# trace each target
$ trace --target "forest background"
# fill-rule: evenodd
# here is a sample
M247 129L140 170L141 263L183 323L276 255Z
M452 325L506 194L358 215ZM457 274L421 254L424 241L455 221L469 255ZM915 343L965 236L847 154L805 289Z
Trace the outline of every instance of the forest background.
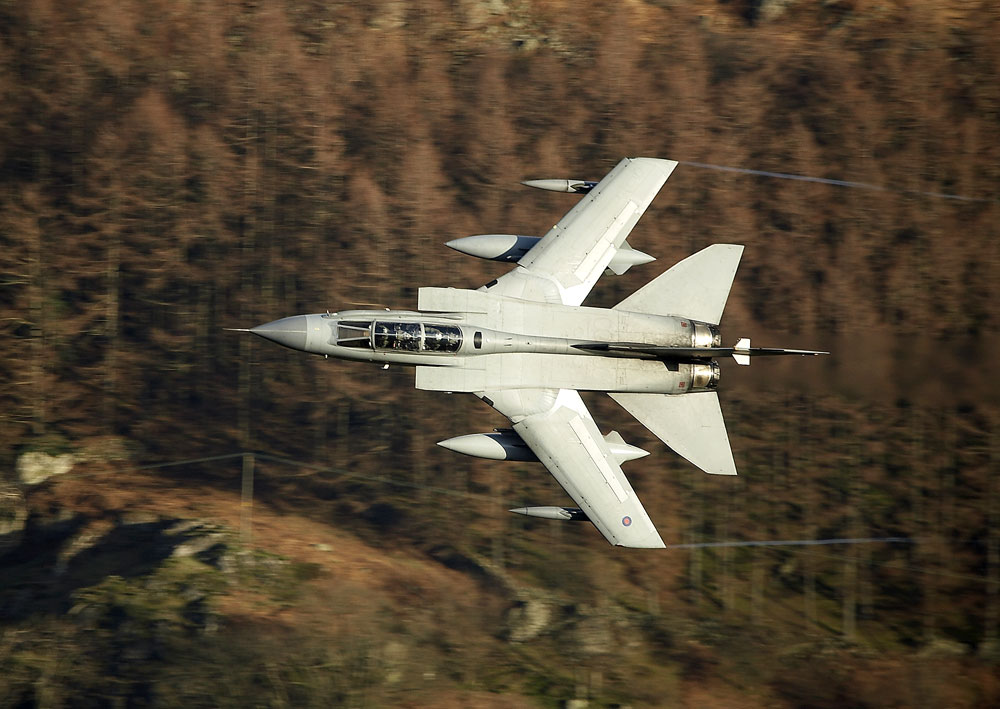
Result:
M600 1L532 0L375 2L102 0L62 2L0 1L0 653L2 706L646 706L973 707L999 704L1000 537L998 315L1000 208L1000 13L992 2L893 0ZM433 442L505 423L472 397L414 391L412 371L321 360L227 331L289 315L366 304L414 308L418 286L478 287L507 268L448 251L443 242L477 232L544 233L575 198L523 189L517 181L541 176L598 179L624 156L649 156L866 183L889 189L859 189L679 166L629 240L660 261L599 283L587 304L610 306L693 250L718 242L747 245L722 325L727 341L832 350L830 358L723 367L722 397L740 477L709 478L667 450L603 395L586 398L600 425L655 453L625 468L667 543L903 536L910 544L675 549L657 553L612 549L589 527L515 518L507 507L565 502L564 494L540 466L458 458ZM68 473L31 478L29 461Z

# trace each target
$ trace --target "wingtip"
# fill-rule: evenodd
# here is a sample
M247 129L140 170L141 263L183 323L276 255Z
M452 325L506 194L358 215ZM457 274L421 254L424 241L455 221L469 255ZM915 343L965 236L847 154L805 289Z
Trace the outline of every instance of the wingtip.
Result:
M613 545L624 548L651 549L663 549L667 547L660 537L659 534L654 532L652 536L644 540L624 542L617 542Z

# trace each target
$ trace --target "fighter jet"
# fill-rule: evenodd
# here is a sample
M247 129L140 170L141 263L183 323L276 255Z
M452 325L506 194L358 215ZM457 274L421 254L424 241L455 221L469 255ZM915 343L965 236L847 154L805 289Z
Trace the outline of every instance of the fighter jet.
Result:
M449 242L448 246L477 257L516 262L516 268L476 290L432 287L419 288L417 310L350 310L287 317L249 329L256 335L297 350L342 359L414 366L417 389L447 392L470 392L510 420L512 427L450 438L438 444L459 453L491 459L542 462L576 504L517 508L511 512L550 519L589 520L611 544L627 547L664 548L664 543L620 466L649 453L626 443L616 431L603 436L578 392L606 392L674 451L705 472L718 475L737 475L717 392L721 369L715 359L727 356L746 366L755 355L819 355L819 351L751 347L745 337L731 347L721 347L719 324L744 247L717 243L684 259L610 309L581 306L602 273L620 274L654 258L630 247L625 240L678 163L663 159L625 158L599 182L580 180L533 180L527 186L582 195L580 201L542 237L495 234L474 236Z

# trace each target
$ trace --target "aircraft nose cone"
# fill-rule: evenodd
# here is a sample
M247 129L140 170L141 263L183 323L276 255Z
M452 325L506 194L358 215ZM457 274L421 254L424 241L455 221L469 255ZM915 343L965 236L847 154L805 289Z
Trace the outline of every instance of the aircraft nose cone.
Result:
M306 345L307 331L307 317L303 315L297 315L276 320L250 329L250 332L263 338L296 350L304 350Z

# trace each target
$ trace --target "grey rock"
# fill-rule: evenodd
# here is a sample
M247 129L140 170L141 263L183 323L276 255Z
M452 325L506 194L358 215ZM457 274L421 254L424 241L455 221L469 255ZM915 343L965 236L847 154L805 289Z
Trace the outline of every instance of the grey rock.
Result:
M51 455L43 452L33 451L22 454L17 460L16 469L19 480L26 485L36 485L54 476L62 475L70 471L76 462L75 457L71 454Z
M196 555L205 551L223 541L223 534L216 532L200 536L194 537L174 548L171 556L174 558L182 558Z
M527 596L523 596L514 607L508 611L506 620L508 637L511 642L518 643L529 641L537 637L547 630L552 618L552 611L550 603L540 598Z

